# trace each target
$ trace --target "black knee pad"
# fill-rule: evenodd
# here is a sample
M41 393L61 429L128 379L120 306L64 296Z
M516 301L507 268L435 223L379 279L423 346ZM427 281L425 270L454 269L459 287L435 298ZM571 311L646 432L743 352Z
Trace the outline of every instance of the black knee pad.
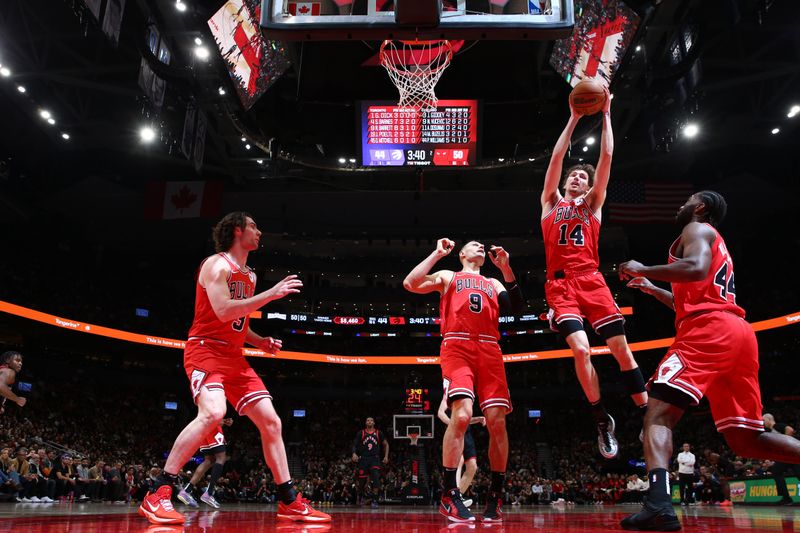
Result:
M649 397L656 399L674 406L683 410L687 410L694 400L691 396L667 385L662 383L652 383L649 392Z
M641 370L639 367L633 369L621 372L622 380L628 394L633 395L645 392L645 384Z
M617 336L621 335L625 335L624 324L624 320L618 320L605 325L598 328L597 333L605 340Z
M565 339L570 335L575 332L583 330L583 324L581 320L575 319L566 319L557 324L557 330Z

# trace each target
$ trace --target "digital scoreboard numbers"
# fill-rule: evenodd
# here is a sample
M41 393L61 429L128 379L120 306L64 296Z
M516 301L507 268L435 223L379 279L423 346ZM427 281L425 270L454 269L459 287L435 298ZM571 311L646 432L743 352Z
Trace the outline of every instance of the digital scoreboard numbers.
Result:
M362 102L362 165L367 166L467 166L476 164L477 154L478 107L476 100L439 100L436 109L422 110L401 107L384 102Z
M404 410L406 414L423 414L430 411L430 402L428 398L429 390L422 388L406 388L405 393Z

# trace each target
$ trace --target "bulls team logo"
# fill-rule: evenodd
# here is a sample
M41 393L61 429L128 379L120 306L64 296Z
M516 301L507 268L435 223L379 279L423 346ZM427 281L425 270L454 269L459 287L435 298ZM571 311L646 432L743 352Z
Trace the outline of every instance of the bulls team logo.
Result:
M683 369L684 365L677 353L673 353L666 359L662 362L658 369L657 377L655 380L656 383L667 383Z
M198 370L194 370L191 375L190 384L192 392L195 397L200 393L200 389L207 374L205 372Z

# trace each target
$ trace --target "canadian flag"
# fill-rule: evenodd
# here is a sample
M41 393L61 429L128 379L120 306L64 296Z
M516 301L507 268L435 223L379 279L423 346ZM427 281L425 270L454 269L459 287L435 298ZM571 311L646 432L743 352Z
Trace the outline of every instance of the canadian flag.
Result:
M320 15L321 3L317 2L289 2L288 7L289 13L294 16L316 16Z
M219 214L221 203L223 185L221 181L152 181L147 184L145 200L145 219L167 219L213 217Z

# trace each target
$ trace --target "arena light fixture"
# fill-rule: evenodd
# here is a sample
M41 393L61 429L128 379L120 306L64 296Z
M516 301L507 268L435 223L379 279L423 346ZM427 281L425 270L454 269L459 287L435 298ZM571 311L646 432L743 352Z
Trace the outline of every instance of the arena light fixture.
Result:
M356 163L356 159L354 158L349 158L349 162L352 163Z
M690 123L683 127L683 133L685 137L691 138L695 137L699 132L699 128L695 123Z
M591 136L585 139L585 144L588 145L594 145L596 141L595 137Z
M787 115L788 118L793 118L797 115L800 114L800 105L793 105L790 109L789 113Z
M343 157L340 157L338 160L339 163L342 164L346 163L347 160Z
M246 137L241 137L241 140L243 143L247 141Z
M250 150L251 149L251 145L249 143L245 144L245 150Z
M587 152L589 149L589 147L588 146L584 146L582 149L583 152Z
M18 92L22 93L26 93L26 88L24 86L20 85L18 85L17 88Z
M775 135L779 133L780 133L780 128L776 127L771 130L771 134Z
M503 162L505 161L505 158L501 158L503 157L499 158L498 157L498 161L502 163Z
M641 45L637 45L635 49L636 53L637 52L641 51L642 47Z
M209 49L203 46L196 46L194 50L194 53L197 58L201 60L207 60L210 56L210 54Z
M52 115L51 114L48 110L44 109L40 109L39 112L39 116L40 114L41 118L46 120L51 118Z
M218 94L222 96L223 96L227 93L226 92L224 88L220 86L218 89Z
M187 5L180 0L177 0L175 6L176 9L180 12L185 12L187 8Z
M53 125L55 125L56 122L54 118L51 117L47 119L48 124Z
M67 140L71 139L70 138L70 135L68 133L64 132L62 132L61 135L62 139Z
M263 159L257 159L256 162L260 165L264 163Z
M528 161L532 162L535 161L535 158L531 157L532 158L528 158Z
M140 129L139 133L141 141L146 143L150 143L154 140L156 136L156 132L151 126L145 126Z
M195 45L200 46L202 45L202 39L199 37L195 37L194 40Z
M4 77L9 77L11 74L11 70L6 67L0 67L0 75L2 75Z

